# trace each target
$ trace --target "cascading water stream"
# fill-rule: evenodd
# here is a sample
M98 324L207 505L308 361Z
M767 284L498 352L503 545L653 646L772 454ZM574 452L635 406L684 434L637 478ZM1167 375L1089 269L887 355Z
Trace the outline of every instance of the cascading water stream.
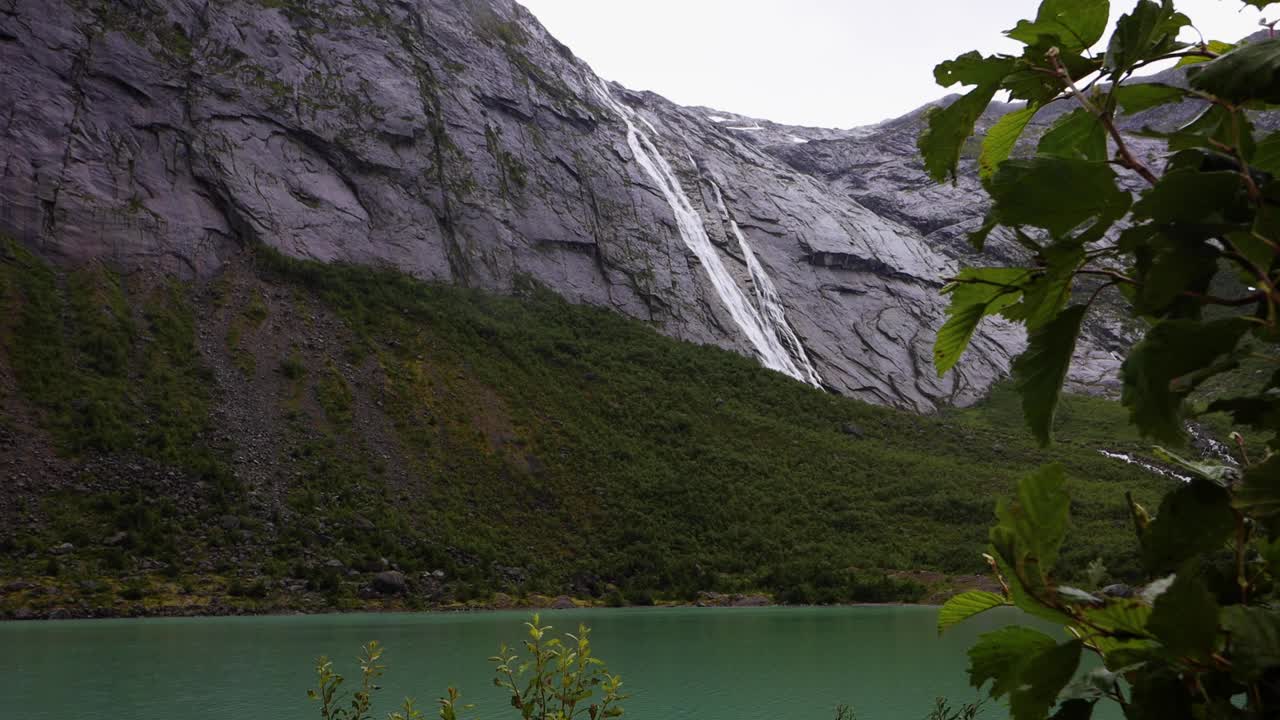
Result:
M604 104L619 116L626 124L628 144L635 159L659 188L672 210L682 239L699 260L731 317L748 339L765 367L820 387L819 378L803 352L798 339L785 322L780 303L776 304L777 316L766 303L761 303L767 310L763 314L751 303L728 271L710 239L700 216L694 209L673 170L651 139L637 127L637 120L656 133L652 124L613 97L603 80L593 79L593 89ZM776 300L778 294L738 231L738 239L748 259L748 266L759 295L765 291L757 278L757 272L768 284L769 291ZM783 329L799 354L795 357L780 338L779 326Z
M712 186L720 213L727 219L730 229L737 240L747 266L755 292L758 307L764 320L774 335L788 350L798 368L804 375L803 380L817 387L821 387L821 379L808 357L805 348L787 320L780 296L771 278L758 259L738 225L728 210L719 186L713 182Z

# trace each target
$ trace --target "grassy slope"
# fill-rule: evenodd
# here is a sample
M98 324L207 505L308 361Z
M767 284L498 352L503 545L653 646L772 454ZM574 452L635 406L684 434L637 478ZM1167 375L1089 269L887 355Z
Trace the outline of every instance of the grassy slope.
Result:
M725 351L678 342L603 310L572 306L535 287L515 299L420 283L393 272L287 261L268 253L203 287L122 281L99 269L61 278L12 245L0 256L3 356L16 380L6 404L34 418L12 446L51 436L70 475L82 477L97 465L128 462L178 473L179 485L154 483L140 494L129 477L89 482L89 492L51 481L0 506L36 519L10 523L0 573L57 589L50 595L0 594L0 607L65 605L127 609L132 602L257 608L366 607L356 595L385 557L411 575L410 606L489 598L492 593L562 593L638 602L692 597L697 591L768 591L794 601L912 599L922 590L885 573L919 569L958 574L983 571L980 555L994 502L1019 475L1046 461L1064 462L1073 478L1076 522L1061 571L1069 575L1100 555L1119 577L1129 569L1119 558L1130 539L1123 492L1151 501L1165 482L1101 457L1097 448L1140 450L1119 406L1092 398L1068 398L1060 417L1060 444L1045 452L1031 445L1012 394L1002 389L981 407L921 417L823 394ZM47 549L70 538L75 552L52 557ZM128 533L122 548L100 544L116 530ZM353 570L350 576L325 564L332 559ZM248 431L251 421L266 422L268 431ZM445 581L418 577L442 569Z

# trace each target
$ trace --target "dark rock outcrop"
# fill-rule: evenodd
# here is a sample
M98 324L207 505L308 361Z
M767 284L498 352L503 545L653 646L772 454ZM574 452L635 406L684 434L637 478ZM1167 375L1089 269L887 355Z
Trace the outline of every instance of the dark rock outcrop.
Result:
M404 574L398 571L391 570L379 573L374 576L372 583L372 589L378 593L384 595L397 595L405 593L408 588L407 582Z

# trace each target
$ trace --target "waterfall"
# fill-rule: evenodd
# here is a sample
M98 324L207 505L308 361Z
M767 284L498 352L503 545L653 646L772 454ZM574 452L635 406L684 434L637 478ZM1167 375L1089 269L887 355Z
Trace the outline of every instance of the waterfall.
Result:
M787 320L780 296L772 280L754 253L739 226L728 211L719 186L713 182L712 186L720 213L727 219L730 229L737 240L748 269L756 295L756 305L773 335L789 352L797 367L804 374L801 379L817 387L821 387L821 379L808 357L805 348Z
M786 324L776 290L735 226L735 232L746 257L758 298L772 294L773 307L762 301L763 314L749 300L728 271L710 239L700 216L693 207L671 167L648 136L637 127L636 120L656 134L654 126L630 108L616 100L603 80L593 79L593 88L603 103L623 120L627 128L628 145L640 166L655 183L672 209L681 239L699 260L726 309L752 345L762 364L804 382L820 386L819 380L794 333ZM800 360L783 343L780 337L788 337ZM763 278L768 285L767 291L757 277Z

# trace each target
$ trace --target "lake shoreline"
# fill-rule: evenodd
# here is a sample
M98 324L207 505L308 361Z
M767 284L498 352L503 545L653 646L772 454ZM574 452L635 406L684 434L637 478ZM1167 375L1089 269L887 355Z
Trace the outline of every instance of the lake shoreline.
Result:
M34 612L27 616L2 616L0 623L57 623L69 620L139 620L240 618L292 618L298 616L351 615L453 615L492 614L496 612L569 612L577 610L601 611L606 610L758 610L764 607L790 607L795 610L804 607L830 607L835 610L844 607L941 607L941 603L925 602L843 602L830 605L789 605L773 602L763 605L734 606L730 605L699 605L693 602L678 602L659 605L576 605L572 607L550 607L543 605L521 605L502 607L492 605L478 606L442 606L416 610L405 607L377 607L373 609L341 609L337 607L312 611L283 609L247 610L240 607L224 607L220 609L188 612L184 609L165 609L117 612L109 609L97 609L77 614L66 609L56 609L45 612Z
M86 598L67 587L60 588L44 579L44 584L24 581L6 583L0 577L0 622L151 618L200 618L348 614L425 613L438 614L626 608L682 608L851 607L939 606L956 593L975 589L1001 592L995 579L981 575L950 576L927 571L895 572L895 577L914 580L927 590L915 601L856 602L821 605L785 603L766 593L731 593L701 592L695 600L616 605L599 598L530 594L519 598L500 592L483 601L428 603L404 594L368 595L334 602L315 593L259 598L222 594L163 594L131 600L99 598Z
M117 610L113 608L55 608L45 611L33 611L27 614L15 613L0 616L0 623L25 622L55 622L75 620L166 619L204 619L238 617L288 617L297 616L419 614L429 615L482 614L505 612L562 612L578 610L610 610L625 609L648 610L680 609L739 610L767 608L834 608L939 607L940 603L927 602L843 603L823 605L786 604L773 602L745 605L707 605L694 602L617 606L579 601L570 607L526 603L511 605L444 605L417 609L394 605L357 608L328 608L312 610L281 608L250 608L227 606L128 608Z

